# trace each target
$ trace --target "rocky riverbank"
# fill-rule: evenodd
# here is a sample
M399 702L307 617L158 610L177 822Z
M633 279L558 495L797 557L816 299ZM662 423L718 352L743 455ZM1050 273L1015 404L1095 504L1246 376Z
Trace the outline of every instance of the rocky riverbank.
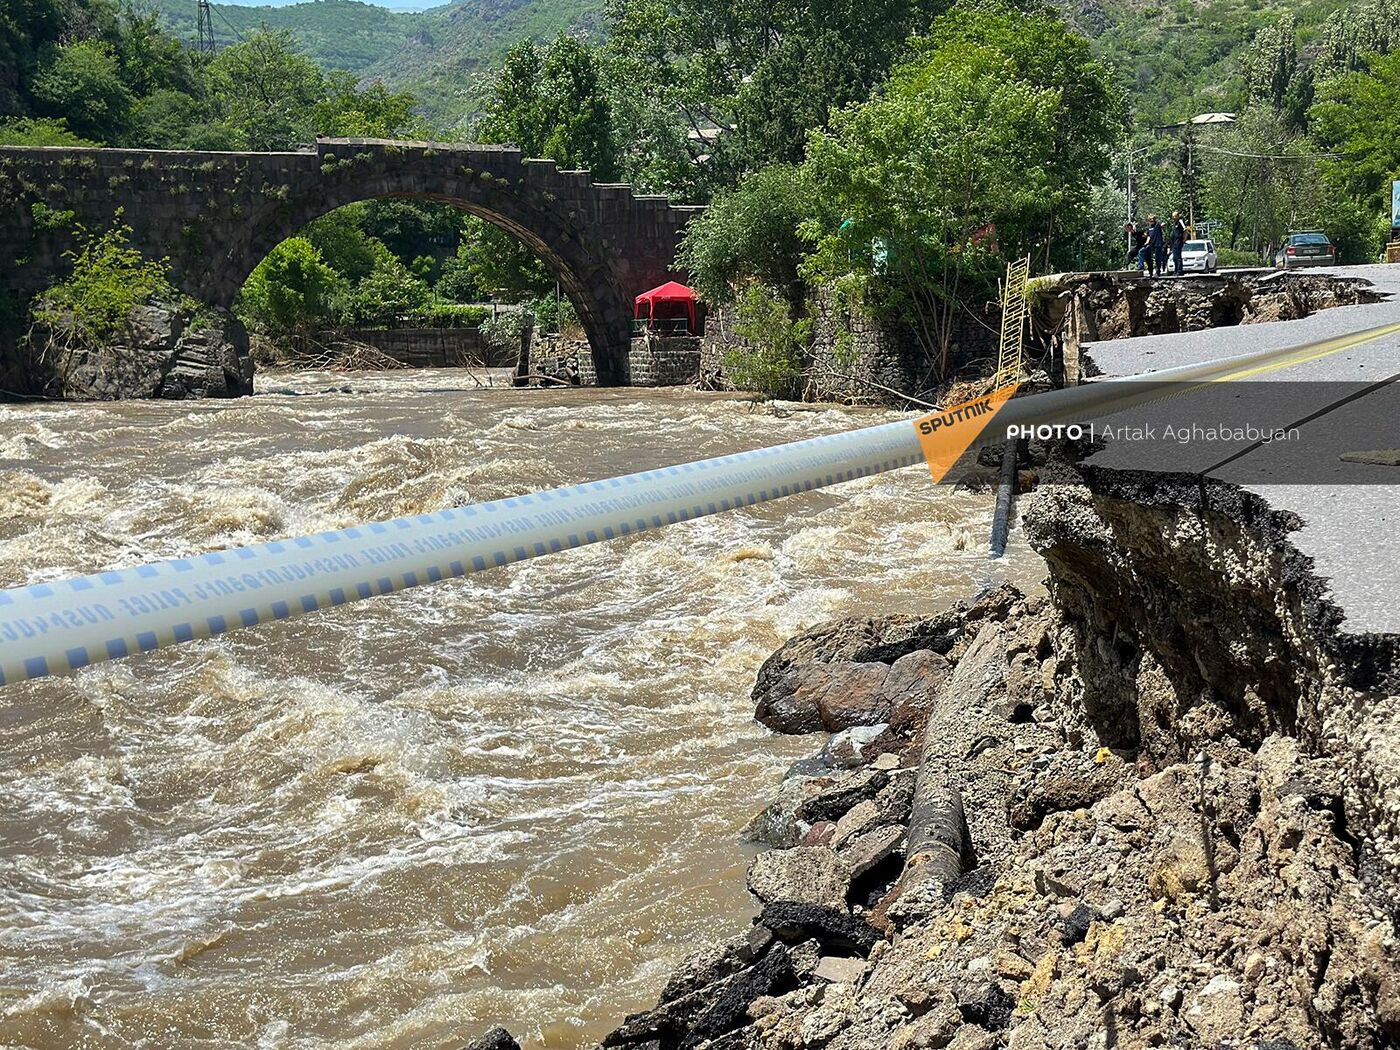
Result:
M0 336L0 400L11 397L87 401L91 400L225 398L252 394L254 363L245 327L229 311L207 308L197 310L188 302L156 302L134 307L118 335L99 346L92 345L77 331L61 324L51 330L35 328L12 347Z
M757 718L781 733L831 732L819 755L797 765L749 832L770 847L752 862L747 885L762 907L747 934L703 950L672 976L653 1009L628 1017L603 1046L651 1050L696 1047L868 1050L1182 1046L1293 1050L1400 1046L1400 964L1396 955L1393 779L1385 714L1395 709L1373 671L1348 675L1359 656L1336 651L1323 592L1289 550L1286 528L1258 507L1207 508L1122 498L1070 467L1050 468L1025 517L1028 536L1050 565L1049 596L1027 597L1006 586L928 618L900 616L832 622L789 641L764 664L753 692Z

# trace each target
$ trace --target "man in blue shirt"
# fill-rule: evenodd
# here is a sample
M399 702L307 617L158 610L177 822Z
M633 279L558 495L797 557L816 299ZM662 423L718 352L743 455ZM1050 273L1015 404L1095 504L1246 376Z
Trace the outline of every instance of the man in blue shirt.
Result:
M1157 216L1149 214L1149 223L1146 243L1144 250L1146 257L1147 271L1149 276L1165 271L1166 248L1163 228Z

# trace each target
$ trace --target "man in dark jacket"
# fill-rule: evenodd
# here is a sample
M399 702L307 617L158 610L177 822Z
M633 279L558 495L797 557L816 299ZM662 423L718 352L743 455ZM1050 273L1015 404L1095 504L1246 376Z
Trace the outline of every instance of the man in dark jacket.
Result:
M1146 240L1146 232L1134 223L1127 223L1125 230L1129 244L1129 250L1127 262L1128 268L1135 266L1140 273L1144 268L1143 251Z
M1179 211L1174 211L1172 215L1171 250L1174 276L1183 276L1183 265L1182 252L1187 236L1186 225Z
M1144 251L1146 258L1146 267L1148 275L1152 276L1156 273L1164 272L1165 266L1166 251L1163 227L1155 214L1149 216L1149 223Z

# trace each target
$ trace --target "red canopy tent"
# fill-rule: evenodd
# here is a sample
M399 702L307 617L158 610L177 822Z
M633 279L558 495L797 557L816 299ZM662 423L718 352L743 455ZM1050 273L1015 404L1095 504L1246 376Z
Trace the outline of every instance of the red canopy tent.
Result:
M674 281L670 281L639 295L635 299L635 319L648 321L648 327L672 331L681 328L676 322L684 319L687 326L684 330L690 333L697 333L697 295L691 288Z

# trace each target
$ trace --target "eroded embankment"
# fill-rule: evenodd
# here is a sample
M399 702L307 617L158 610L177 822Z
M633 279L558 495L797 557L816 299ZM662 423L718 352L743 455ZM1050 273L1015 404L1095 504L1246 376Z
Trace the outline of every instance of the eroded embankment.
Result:
M1287 541L1292 522L1238 491L1160 484L1150 492L1130 477L1051 469L1026 512L1027 535L1050 564L1049 598L1001 589L935 617L836 621L790 641L765 664L754 691L759 719L782 732L836 731L817 761L798 765L754 830L774 847L754 860L748 884L764 908L747 936L703 952L673 977L655 1010L629 1018L604 1044L612 1047L927 1048L1149 1047L1380 1048L1400 1042L1400 966L1396 957L1397 725L1392 638L1343 639L1323 585Z

